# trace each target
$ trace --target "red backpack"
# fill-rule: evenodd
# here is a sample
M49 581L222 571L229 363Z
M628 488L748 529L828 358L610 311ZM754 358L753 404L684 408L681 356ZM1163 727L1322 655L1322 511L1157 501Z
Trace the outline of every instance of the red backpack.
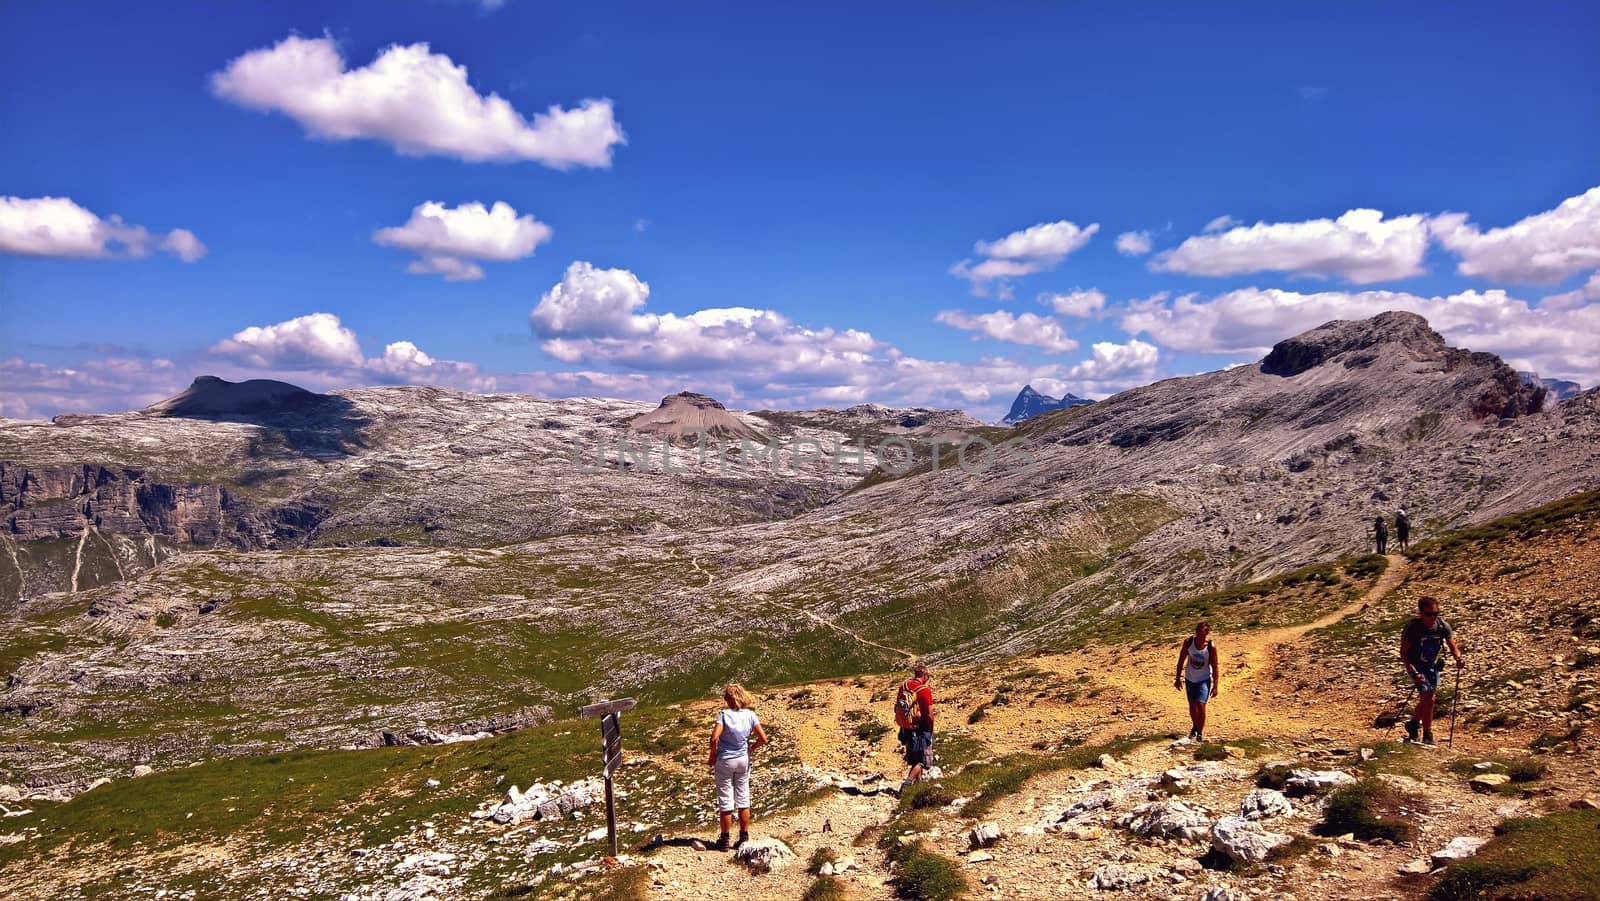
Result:
M919 682L913 678L902 684L898 690L894 705L894 714L897 727L904 729L916 729L920 720L916 695L926 687L926 682Z

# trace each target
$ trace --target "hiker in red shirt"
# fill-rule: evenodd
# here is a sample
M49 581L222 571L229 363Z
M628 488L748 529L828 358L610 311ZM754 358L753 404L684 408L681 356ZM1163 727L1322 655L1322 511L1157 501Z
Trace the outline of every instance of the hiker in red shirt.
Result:
M905 746L904 759L910 768L901 788L918 782L930 758L930 750L933 744L934 715L932 711L933 699L930 670L919 661L913 668L913 677L905 682L898 690L895 703L895 715L900 743Z

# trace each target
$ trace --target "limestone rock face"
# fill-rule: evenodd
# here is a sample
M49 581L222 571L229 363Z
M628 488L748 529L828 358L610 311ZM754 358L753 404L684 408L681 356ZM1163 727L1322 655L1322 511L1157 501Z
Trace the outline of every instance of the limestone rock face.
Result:
M1282 816L1292 816L1294 812L1293 804L1282 793L1274 790L1257 788L1249 792L1241 802L1240 816L1250 820L1259 820Z
M1204 811L1181 801L1153 802L1138 806L1117 821L1124 828L1143 836L1179 838L1198 840L1206 836L1212 823Z

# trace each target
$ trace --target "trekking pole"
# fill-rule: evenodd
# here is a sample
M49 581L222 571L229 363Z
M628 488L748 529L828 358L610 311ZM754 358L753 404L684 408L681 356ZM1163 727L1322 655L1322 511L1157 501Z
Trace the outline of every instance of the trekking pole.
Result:
M1447 742L1453 751L1453 737L1456 714L1460 704L1460 686L1461 666L1458 660L1456 666L1456 671L1455 686L1452 698L1452 706L1449 735Z

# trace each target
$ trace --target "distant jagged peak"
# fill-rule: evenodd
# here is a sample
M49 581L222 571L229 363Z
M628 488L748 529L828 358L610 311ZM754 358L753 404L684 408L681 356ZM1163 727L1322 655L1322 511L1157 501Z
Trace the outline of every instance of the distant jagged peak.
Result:
M1014 424L1047 412L1092 403L1093 401L1068 393L1058 398L1041 394L1030 383L1022 388L1002 422L1006 424Z
M763 439L761 433L727 410L721 402L707 395L686 390L664 397L657 409L631 419L628 427L635 432L657 435L669 438L695 437L702 433L710 437Z
M1261 372L1290 378L1344 353L1387 345L1397 345L1424 356L1440 354L1448 350L1448 345L1421 315L1405 311L1388 311L1364 320L1333 320L1301 334L1278 342L1261 362Z
M328 399L326 395L319 394L289 383L270 379L252 379L233 383L216 376L202 375L195 378L191 386L178 394L144 408L146 414L172 417L259 414L302 409Z

